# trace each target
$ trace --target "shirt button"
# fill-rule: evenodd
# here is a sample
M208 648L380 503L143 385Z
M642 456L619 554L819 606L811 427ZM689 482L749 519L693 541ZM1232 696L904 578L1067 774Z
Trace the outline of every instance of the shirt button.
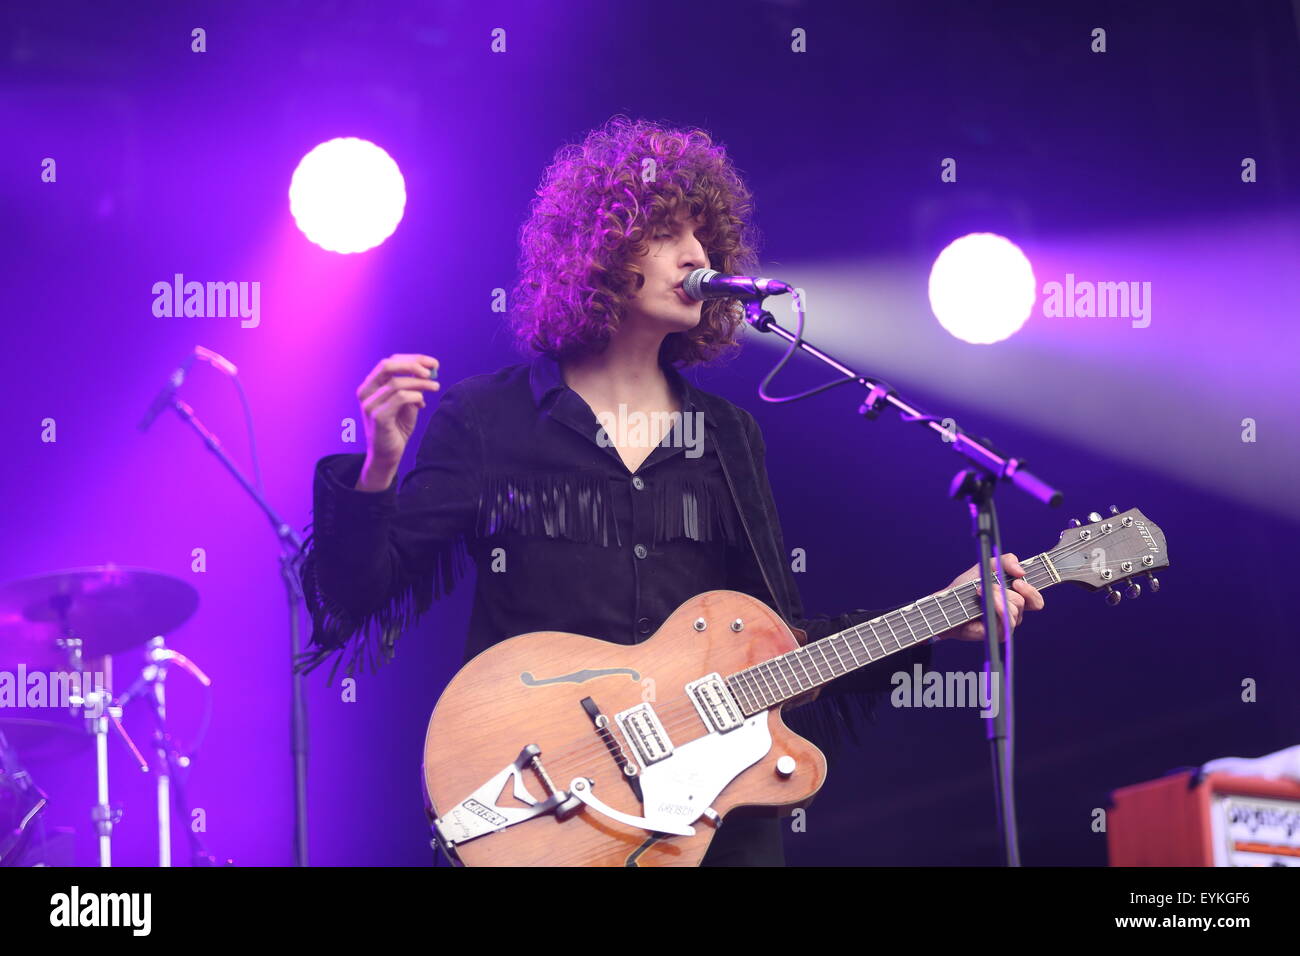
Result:
M642 478L639 475L633 476L632 481L633 487L638 490L642 490L644 488L645 484Z
M641 544L637 544L634 548L634 552L637 558L644 559L648 553L647 548Z
M643 635L649 633L651 629L651 623L650 619L646 617L643 617L638 620L637 624L638 632Z

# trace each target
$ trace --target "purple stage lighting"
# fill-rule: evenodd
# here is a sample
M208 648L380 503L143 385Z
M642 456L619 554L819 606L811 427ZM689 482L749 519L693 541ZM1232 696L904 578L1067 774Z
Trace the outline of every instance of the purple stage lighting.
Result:
M1020 329L1029 316L1036 298L1036 285L1031 265L1021 250L1005 238L988 232L965 235L949 244L936 259L929 278L929 297L932 310L941 325L955 337L972 344L991 344L1008 338Z
M303 158L294 172L289 189L290 209L299 228L310 241L329 251L344 253L362 252L381 244L394 232L403 215L406 199L404 179L396 163L382 148L368 141L350 137L333 139L314 148Z

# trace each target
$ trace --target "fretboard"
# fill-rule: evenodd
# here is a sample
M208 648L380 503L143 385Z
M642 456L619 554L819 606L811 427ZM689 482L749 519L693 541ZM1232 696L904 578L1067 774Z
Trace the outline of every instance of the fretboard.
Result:
M748 717L920 643L984 614L977 580L931 596L726 677L728 687ZM1060 581L1047 555L1042 554L1021 562L1027 581L1040 590Z

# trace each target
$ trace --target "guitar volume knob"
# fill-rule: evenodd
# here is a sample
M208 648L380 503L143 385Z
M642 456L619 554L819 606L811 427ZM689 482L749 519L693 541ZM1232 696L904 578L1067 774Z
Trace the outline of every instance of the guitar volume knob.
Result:
M778 775L784 778L790 777L794 772L797 766L795 759L791 756L787 754L780 757L776 763L776 771Z

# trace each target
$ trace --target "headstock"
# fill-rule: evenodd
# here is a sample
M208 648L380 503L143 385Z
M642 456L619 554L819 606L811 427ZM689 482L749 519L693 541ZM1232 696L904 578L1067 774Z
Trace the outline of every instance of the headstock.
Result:
M1073 581L1092 590L1106 589L1108 604L1118 604L1122 596L1113 586L1125 581L1131 582L1125 592L1132 599L1141 594L1141 584L1132 579L1145 574L1152 594L1159 590L1159 582L1153 572L1169 566L1164 534L1158 526L1151 522L1136 508L1121 512L1112 505L1109 516L1103 517L1095 512L1088 515L1088 524L1074 519L1061 535L1060 544L1047 555L1062 581Z

